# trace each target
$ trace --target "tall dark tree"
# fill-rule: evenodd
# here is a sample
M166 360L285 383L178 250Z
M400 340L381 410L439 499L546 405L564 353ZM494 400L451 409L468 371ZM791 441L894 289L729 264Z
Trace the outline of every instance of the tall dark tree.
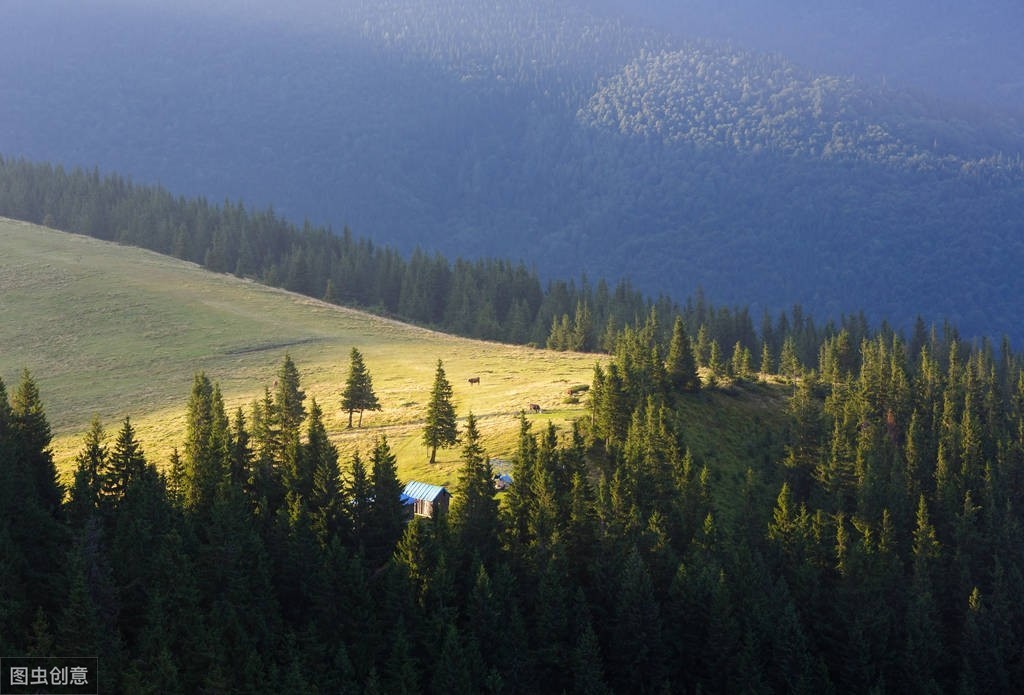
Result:
M246 427L245 417L242 408L240 407L236 409L232 423L231 434L231 441L229 465L229 478L232 485L238 489L245 489L248 484L252 474L253 462L254 457L250 442L250 435Z
M353 347L351 351L349 372L342 395L341 408L349 414L348 428L352 428L352 417L354 412L358 411L360 415L358 424L360 428L364 410L379 411L381 406L373 388L371 376L358 349Z
M462 462L450 517L452 525L466 552L475 553L484 558L490 557L498 539L498 504L495 498L492 467L481 445L475 418L471 412L467 419L464 435Z
M220 486L228 480L228 462L230 433L219 390L202 371L201 372L195 375L187 410L186 435L182 465L182 499L187 510L208 509L215 497Z
M12 438L15 446L14 459L24 475L22 479L29 486L20 493L27 494L43 509L52 515L57 515L60 509L64 491L59 479L50 447L52 437L51 429L45 414L39 391L34 379L26 368L10 403Z
M676 391L700 391L701 384L690 340L686 332L683 317L677 316L673 325L673 331L666 363L666 374L670 388Z
M337 448L329 441L322 419L322 413L318 405L313 401L309 421L307 441L303 449L304 468L309 471L311 476L308 500L312 527L322 544L326 545L338 533L342 512L341 485Z
M351 471L345 486L345 493L347 500L347 510L352 530L353 539L357 548L364 549L369 532L371 501L373 492L370 479L360 454L357 450L352 456Z
M285 448L290 441L298 439L300 428L306 416L306 411L303 403L305 399L305 392L301 389L299 371L287 352L276 377L274 392L274 406L276 413L277 421L281 428Z
M114 448L110 455L108 465L103 484L104 496L111 502L116 505L123 497L130 484L141 476L146 464L144 453L135 436L135 432L130 422L130 418L126 415L114 444Z
M439 358L437 365L434 382L427 408L426 420L423 435L423 443L431 448L430 464L436 463L436 452L438 448L447 448L457 443L458 439L456 418L454 406L452 402L453 390L446 377L442 362Z
M70 498L67 505L69 518L73 525L80 527L88 516L98 510L105 472L107 466L108 452L105 442L106 436L101 422L97 416L93 420L83 442L83 447L76 458L76 466L73 485L70 491Z
M371 470L370 475L373 499L370 508L370 520L369 537L367 543L367 555L370 560L382 562L393 553L395 546L403 534L406 515L406 511L401 499L403 487L397 476L397 460L389 445L386 437L381 437L376 442L371 455Z

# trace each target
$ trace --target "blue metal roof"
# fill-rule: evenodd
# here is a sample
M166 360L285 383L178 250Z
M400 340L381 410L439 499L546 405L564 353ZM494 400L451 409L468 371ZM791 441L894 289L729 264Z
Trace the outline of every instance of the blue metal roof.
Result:
M442 492L446 492L445 488L441 486L431 485L423 482L411 481L406 486L403 492L403 498L406 497L433 502Z

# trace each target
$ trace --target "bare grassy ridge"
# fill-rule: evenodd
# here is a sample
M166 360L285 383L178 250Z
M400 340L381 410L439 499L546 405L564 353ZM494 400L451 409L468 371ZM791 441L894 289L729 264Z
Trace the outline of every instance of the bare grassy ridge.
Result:
M583 414L584 405L563 404L567 387L590 381L597 356L554 352L457 338L318 301L229 276L210 273L197 266L154 253L0 218L0 374L11 391L26 366L37 380L54 434L53 451L63 474L68 474L92 416L98 415L112 436L125 415L131 416L149 459L162 466L183 439L185 406L195 371L203 370L220 384L230 413L238 406L248 407L272 383L286 351L300 370L304 390L321 404L331 436L342 452L344 468L353 450L367 451L377 435L386 434L398 457L400 477L445 484L454 482L459 450L438 451L438 465L428 465L428 451L420 442L420 426L438 358L443 359L460 418L472 411L478 417L486 450L493 456L506 456L514 449L518 425L516 415L536 402L545 412L528 417L564 425ZM347 414L340 411L340 397L353 345L362 351L384 410L365 414L361 430L346 430ZM480 385L468 385L470 376L480 376Z

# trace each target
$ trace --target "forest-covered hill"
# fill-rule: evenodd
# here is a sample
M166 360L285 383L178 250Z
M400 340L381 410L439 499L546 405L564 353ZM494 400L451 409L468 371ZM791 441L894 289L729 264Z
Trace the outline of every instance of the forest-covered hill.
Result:
M945 102L912 80L857 79L796 64L784 56L702 41L666 21L662 27L569 3L527 0L491 6L462 2L309 3L288 12L269 6L229 3L214 8L113 2L37 4L16 0L0 33L0 90L10 97L0 119L0 153L129 174L135 181L161 183L172 191L273 206L282 217L344 227L409 253L416 246L451 256L521 258L545 277L629 277L645 293L685 296L700 286L718 300L777 311L798 302L821 316L857 311L907 327L918 313L931 320L953 319L967 335L1007 333L1019 341L1022 185L1021 125L1009 115L967 101ZM960 15L936 13L916 36L942 36ZM798 21L834 28L841 12L831 5ZM979 65L1007 58L975 37ZM874 12L861 7L861 24ZM951 33L961 43L974 34ZM779 22L795 14L779 9Z
M949 332L903 339L890 331L842 330L817 342L817 363L801 365L791 344L758 375L742 350L729 362L700 338L690 341L678 316L666 342L654 314L618 336L611 361L593 369L585 415L562 433L521 416L510 464L512 487L498 494L475 417L465 420L450 511L428 518L409 518L390 441L376 437L344 456L325 431L324 412L303 394L306 383L286 358L263 399L229 417L220 386L203 373L194 374L179 449L161 472L126 416L117 429L96 421L82 439L71 486L59 484L45 398L29 371L0 390L0 650L12 655L97 654L102 692L724 693L729 692L1008 692L1022 676L1024 538L1020 506L1024 488L1024 360L1007 347L967 346Z

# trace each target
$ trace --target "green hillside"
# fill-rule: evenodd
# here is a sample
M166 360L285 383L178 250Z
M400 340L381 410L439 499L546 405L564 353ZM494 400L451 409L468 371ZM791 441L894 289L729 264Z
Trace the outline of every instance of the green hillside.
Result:
M458 451L439 451L439 465L430 468L419 430L437 359L442 359L455 391L456 410L462 418L471 410L479 419L486 449L495 457L513 450L518 412L536 402L544 412L530 417L563 423L581 415L584 406L563 404L568 385L589 382L597 356L539 350L456 338L328 304L225 275L213 274L194 265L153 253L0 218L0 376L12 388L26 367L36 376L54 434L54 453L65 474L93 415L98 415L111 432L125 415L131 415L149 458L163 466L172 448L182 443L185 405L194 373L202 369L221 386L229 409L247 406L269 386L287 351L298 366L304 390L324 408L330 433L344 453L368 448L375 434L386 433L398 455L402 476L449 482ZM338 407L352 346L362 351L384 410L366 414L362 431L345 431L346 417ZM468 377L480 376L480 385L469 386Z

